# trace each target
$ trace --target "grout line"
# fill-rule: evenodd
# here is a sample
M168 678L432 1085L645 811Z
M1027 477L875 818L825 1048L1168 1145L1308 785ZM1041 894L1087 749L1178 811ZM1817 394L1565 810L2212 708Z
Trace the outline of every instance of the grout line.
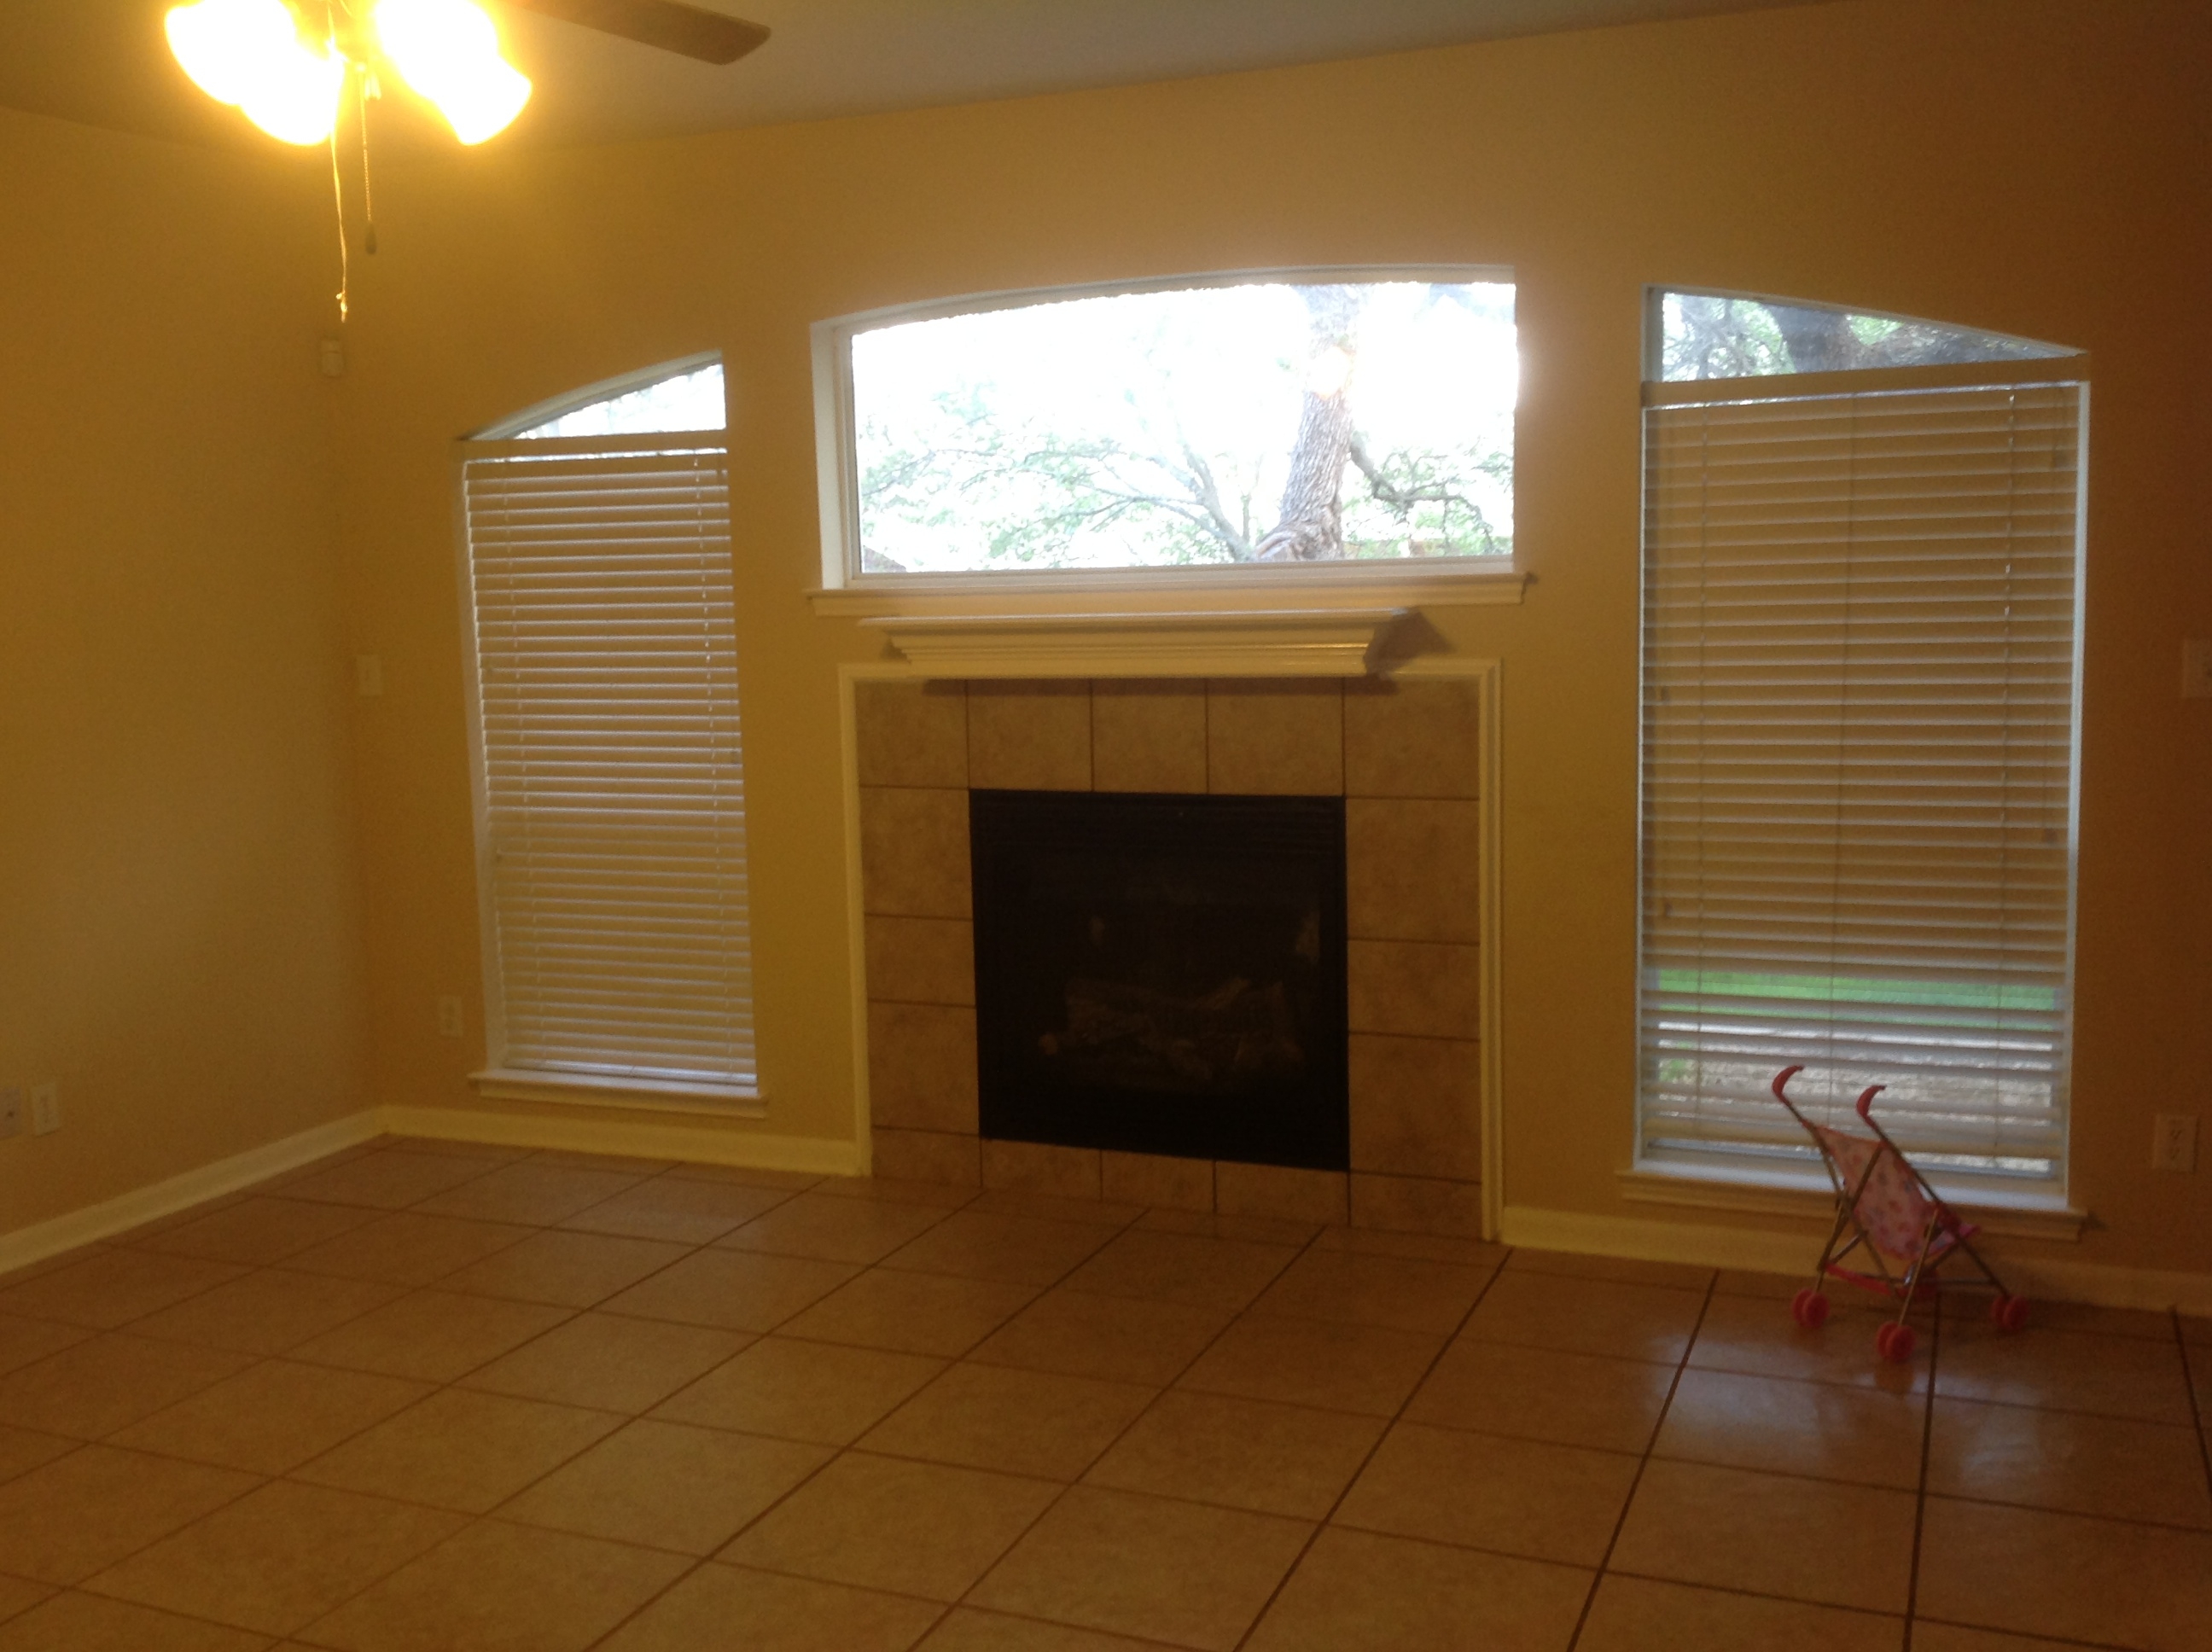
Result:
M2174 1335L2182 1365L2183 1379L2197 1426L2200 1457L2206 1473L2208 1491L2212 1492L2212 1438L2208 1438L2208 1427L2212 1425L2212 1419L2208 1419L2199 1400L2188 1340L2183 1331L2179 1309L2169 1309Z
M1687 1338L1662 1403L1654 1421L1612 1532L1596 1566L1568 1644L1568 1652L1578 1646L1632 1509L1668 1415L1673 1404L1714 1297L1720 1270L1715 1269L1710 1276L1697 1318Z

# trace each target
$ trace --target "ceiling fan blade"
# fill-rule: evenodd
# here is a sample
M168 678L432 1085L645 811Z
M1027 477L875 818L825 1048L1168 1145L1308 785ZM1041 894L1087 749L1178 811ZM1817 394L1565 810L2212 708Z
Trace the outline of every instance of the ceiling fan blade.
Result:
M770 31L764 26L672 0L505 0L508 5L713 64L730 64L756 49L769 38Z

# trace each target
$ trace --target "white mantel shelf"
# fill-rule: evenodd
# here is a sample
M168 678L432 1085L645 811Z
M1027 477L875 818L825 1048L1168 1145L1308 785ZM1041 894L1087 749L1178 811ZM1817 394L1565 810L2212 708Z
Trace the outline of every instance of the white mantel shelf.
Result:
M1388 669L1382 638L1411 612L1403 607L1368 609L1065 614L908 615L861 619L861 627L881 634L908 662L930 676L948 678L1196 677L1356 677Z

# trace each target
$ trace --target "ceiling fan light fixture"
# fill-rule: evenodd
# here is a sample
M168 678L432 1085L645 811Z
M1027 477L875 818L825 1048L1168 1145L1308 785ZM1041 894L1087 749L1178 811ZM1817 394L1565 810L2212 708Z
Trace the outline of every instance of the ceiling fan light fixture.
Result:
M478 144L504 130L518 116L532 94L532 82L502 58L496 29L489 15L469 0L377 0L373 15L377 42L383 56L410 88L439 108L464 144Z
M167 11L164 24L173 53L192 81L216 100L238 106L256 126L283 141L301 146L326 142L334 128L347 70L343 58L302 39L295 14L280 0L198 0Z

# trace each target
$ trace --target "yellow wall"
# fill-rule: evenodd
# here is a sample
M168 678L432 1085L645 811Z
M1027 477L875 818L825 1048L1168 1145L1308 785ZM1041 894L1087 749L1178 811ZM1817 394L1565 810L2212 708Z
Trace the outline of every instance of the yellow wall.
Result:
M64 1129L0 1142L0 1233L98 1201L309 1127L363 1105L362 959L331 511L330 390L316 366L335 259L309 168L210 155L0 110L0 1084L60 1081Z

